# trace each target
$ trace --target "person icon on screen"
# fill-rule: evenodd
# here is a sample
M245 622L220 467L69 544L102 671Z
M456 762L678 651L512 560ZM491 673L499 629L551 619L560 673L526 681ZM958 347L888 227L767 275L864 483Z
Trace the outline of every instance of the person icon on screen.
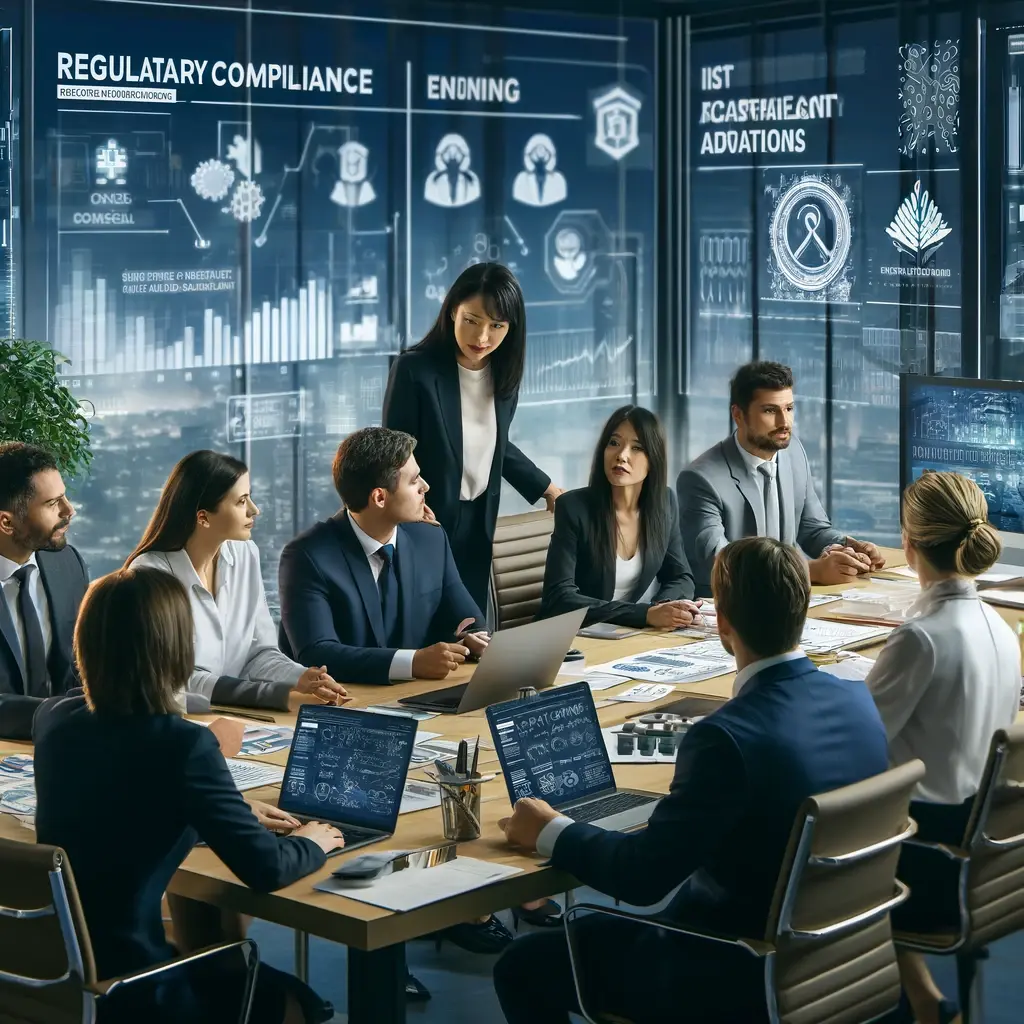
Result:
M587 254L583 251L582 238L575 228L567 227L560 230L555 237L554 243L556 254L553 260L554 267L559 276L566 281L572 281L577 278L587 262Z
M331 201L341 206L356 207L366 205L375 199L375 191L368 179L368 148L358 141L350 140L342 145L338 150L339 179L335 184L330 197Z
M517 174L513 187L513 198L523 204L538 207L551 205L566 200L567 186L565 176L556 169L556 148L548 135L537 133L526 142L523 158L525 169Z
M473 202L480 197L480 185L478 176L470 169L470 150L467 142L461 135L450 133L442 137L436 147L435 156L436 170L430 173L426 179L424 194L426 201L438 206L459 207Z

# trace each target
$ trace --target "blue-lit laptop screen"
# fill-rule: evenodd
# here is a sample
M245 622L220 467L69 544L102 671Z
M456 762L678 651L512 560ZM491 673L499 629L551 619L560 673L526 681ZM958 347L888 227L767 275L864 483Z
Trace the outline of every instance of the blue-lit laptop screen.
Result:
M997 529L1014 533L1024 533L1024 392L1021 385L1011 385L1010 389L985 381L960 381L942 383L933 378L916 379L908 375L905 387L901 444L905 485L919 478L925 470L952 471L968 476L979 485L987 498L989 522Z
M392 832L397 820L417 726L411 717L377 714L328 706L304 705L300 710L279 801L280 807L290 813L319 820L328 820Z
M543 695L492 706L487 711L488 722L505 776L511 802L524 797L540 797L556 807L614 788L614 781L590 689L584 682L557 688Z

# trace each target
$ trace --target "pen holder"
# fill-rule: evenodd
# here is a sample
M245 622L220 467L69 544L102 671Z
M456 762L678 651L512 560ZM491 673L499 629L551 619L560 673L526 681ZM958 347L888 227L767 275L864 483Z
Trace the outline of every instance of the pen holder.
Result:
M480 809L482 785L480 781L452 783L439 781L443 827L444 839L460 842L478 839L481 834Z

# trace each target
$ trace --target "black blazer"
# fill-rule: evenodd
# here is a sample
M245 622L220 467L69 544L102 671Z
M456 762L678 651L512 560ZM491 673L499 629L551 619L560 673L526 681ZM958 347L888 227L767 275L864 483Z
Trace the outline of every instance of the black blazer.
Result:
M5 600L0 600L0 738L27 739L31 737L32 717L43 698L62 695L79 684L73 661L72 645L74 628L79 608L89 583L85 565L76 549L68 544L60 551L37 551L36 560L48 603L52 636L48 663L49 687L45 692L31 693L26 692L27 679L15 625Z
M279 641L284 654L308 665L326 665L331 675L341 682L387 684L391 662L397 648L387 646L378 586L346 511L315 525L284 547L278 572L282 620ZM464 619L474 619L478 628L485 626L485 618L462 583L444 530L433 524L411 523L399 525L395 559L399 588L399 610L401 625L401 649L419 649L440 641L455 641L455 630Z
M598 512L588 487L563 493L555 503L554 528L547 554L540 617L546 617L582 607L588 608L584 624L603 621L639 628L647 626L646 616L650 603L636 603L657 576L660 585L651 603L693 598L694 581L684 554L679 534L677 501L674 493L666 488L668 512L667 533L664 544L657 549L642 551L642 571L629 601L614 601L615 563L611 552L594 552L589 542L590 528Z
M439 521L450 529L458 505L463 471L463 447L461 401L457 362L453 354L442 355L416 350L401 354L392 365L383 405L383 426L409 433L418 440L415 456L430 490L427 500ZM496 444L486 496L487 541L492 542L498 511L502 478L506 479L531 505L539 500L551 481L507 436L519 401L517 394L511 398L495 396Z
M302 837L279 838L260 825L234 783L218 745L210 731L175 715L108 716L89 712L80 696L49 700L40 707L35 720L36 835L39 842L61 846L68 854L88 923L99 976L107 979L160 962L177 955L166 942L161 916L161 898L178 867L201 837L245 885L262 892L276 891L324 865L326 856L315 843Z

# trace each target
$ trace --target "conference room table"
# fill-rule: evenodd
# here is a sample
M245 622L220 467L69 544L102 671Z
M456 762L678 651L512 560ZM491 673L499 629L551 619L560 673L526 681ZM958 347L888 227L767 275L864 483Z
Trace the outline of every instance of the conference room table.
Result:
M572 876L545 864L540 856L521 854L507 845L497 822L511 812L505 784L500 774L483 786L480 839L458 845L458 855L517 867L521 871L489 885L406 912L394 912L339 895L316 891L312 888L338 868L345 855L330 858L322 870L274 893L257 893L240 883L209 848L195 848L172 880L172 893L284 926L295 931L296 971L302 977L308 972L308 937L315 936L348 946L348 1024L399 1024L405 1020L405 943L429 935L441 929L530 901L568 892L578 885ZM602 728L620 724L630 716L650 712L688 695L730 698L734 673L694 683L679 685L662 701L646 704L615 702L615 696L636 683L629 680L594 695ZM680 636L649 630L618 640L577 639L576 646L584 653L588 667L658 648L693 642ZM499 768L483 710L458 716L445 715L421 721L419 730L440 733L444 739L482 739L480 765L485 774ZM394 837L371 848L411 850L445 843L440 809L436 807L400 815ZM674 770L673 764L614 765L617 786L667 793ZM435 689L440 684L423 680L389 686L349 686L355 707L394 703L398 698ZM0 837L32 842L35 834L10 815L0 814ZM854 587L879 587L871 578L864 578L834 588L815 588L815 593L836 593ZM0 755L31 750L30 745L0 740ZM269 802L276 802L278 785L245 794ZM902 551L885 550L888 568L906 564ZM280 724L295 724L295 709L272 716ZM465 665L445 682L467 680L473 668ZM284 766L287 750L261 758ZM999 609L1014 626L1022 613L1013 609ZM811 609L811 617L828 616L830 604ZM858 653L873 657L882 646L878 642ZM422 769L411 768L409 779L426 779Z

